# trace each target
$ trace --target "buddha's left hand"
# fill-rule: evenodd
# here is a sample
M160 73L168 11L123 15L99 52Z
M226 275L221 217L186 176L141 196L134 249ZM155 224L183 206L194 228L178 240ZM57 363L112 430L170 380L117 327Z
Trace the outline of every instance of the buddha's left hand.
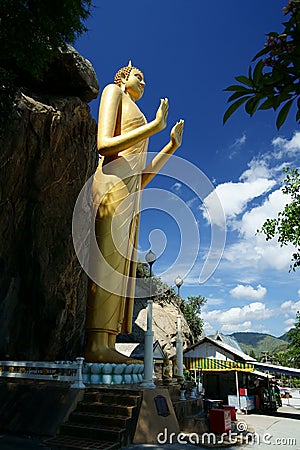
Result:
M182 137L184 124L184 120L181 120L175 124L171 131L170 135L172 146L174 146L176 148L180 147L180 146L182 142Z

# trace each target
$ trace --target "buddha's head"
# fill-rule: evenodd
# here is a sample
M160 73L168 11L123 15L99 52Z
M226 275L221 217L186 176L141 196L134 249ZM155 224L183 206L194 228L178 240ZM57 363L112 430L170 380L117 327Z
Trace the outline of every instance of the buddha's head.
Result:
M145 85L144 76L142 72L137 68L131 65L131 60L126 67L119 69L114 78L114 83L116 84L135 101L140 99L143 94Z

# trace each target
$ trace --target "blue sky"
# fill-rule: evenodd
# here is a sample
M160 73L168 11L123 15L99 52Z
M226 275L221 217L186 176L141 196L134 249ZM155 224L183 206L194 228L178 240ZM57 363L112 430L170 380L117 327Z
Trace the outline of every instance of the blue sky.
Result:
M130 60L143 71L147 85L139 106L149 121L154 118L161 97L168 97L170 105L167 128L158 135L150 138L149 151L156 152L168 141L170 129L178 119L183 118L185 122L183 143L176 153L176 158L165 166L164 171L149 184L144 196L139 245L142 257L150 248L159 256L153 270L171 285L178 274L183 277L182 296L204 295L208 300L203 312L206 333L210 334L218 329L228 334L237 331L253 331L266 332L279 336L294 324L296 311L300 309L299 273L289 273L291 249L281 248L274 242L267 242L255 232L267 217L274 217L287 201L280 192L282 169L286 164L299 168L300 154L300 131L292 115L278 133L275 124L275 115L270 111L259 112L251 119L241 108L223 127L222 118L227 106L228 95L224 90L237 75L246 74L252 57L264 46L266 32L281 31L284 18L282 9L288 1L270 0L253 0L247 3L236 0L205 2L194 0L151 0L123 2L118 0L107 2L95 0L95 7L87 24L89 31L76 42L75 48L94 65L101 89L112 81L115 72ZM92 115L97 119L99 98L90 103ZM223 210L210 193L214 187ZM226 237L222 218L223 212L226 219ZM224 236L227 243L222 253Z

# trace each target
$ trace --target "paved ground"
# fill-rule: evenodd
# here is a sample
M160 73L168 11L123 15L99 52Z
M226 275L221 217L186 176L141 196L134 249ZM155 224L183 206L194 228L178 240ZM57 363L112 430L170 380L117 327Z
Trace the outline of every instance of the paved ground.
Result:
M49 448L42 443L41 438L37 438L28 436L17 436L11 435L5 434L7 435L0 435L0 450L15 450L32 449L36 449L45 450Z
M255 436L249 434L248 441L248 445L242 445L237 436L233 433L231 437L233 446L226 446L226 450L252 450L279 449L300 450L300 395L299 391L292 391L292 397L288 400L283 398L283 406L278 409L276 416L272 416L259 414L248 414L250 415L238 414L238 420L244 423L244 427L255 431ZM201 447L201 436L199 436L199 444L196 448L195 445L187 445L177 442L176 437L172 441L173 445L130 445L122 450L140 450L144 449L163 450L178 450L203 449L208 447ZM214 450L220 449L224 450L224 446L214 447ZM191 437L192 441L195 441L196 436ZM217 439L216 443L219 443Z
M246 424L244 426L255 430L255 434L256 442L251 441L248 445L225 447L229 450L242 450L246 449L251 450L279 449L300 450L300 395L299 391L292 391L293 397L288 400L283 398L283 406L279 408L276 416L272 416L255 414L244 415L242 414L238 415L238 419ZM0 449L5 450L42 449L46 450L48 448L42 443L42 439L28 436L22 436L0 435ZM130 445L122 450L186 450L205 449L201 445L201 439L199 446L177 442L176 437L172 440L173 444L162 444L152 445L148 444L140 445ZM237 437L233 434L233 444ZM214 447L215 450L222 447Z

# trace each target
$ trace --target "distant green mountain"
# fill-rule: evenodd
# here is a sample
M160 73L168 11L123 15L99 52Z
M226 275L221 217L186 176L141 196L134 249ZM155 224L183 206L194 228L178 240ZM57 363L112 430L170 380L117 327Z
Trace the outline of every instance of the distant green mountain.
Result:
M277 337L280 339L286 341L288 341L287 336L288 332L287 332L281 336ZM291 331L293 329L295 328L293 328L288 331Z
M235 338L244 352L250 355L251 351L254 352L256 358L260 357L262 352L277 352L284 351L288 344L286 340L284 340L284 335L279 338L273 336L269 334L253 332L238 332L230 334L230 336Z

